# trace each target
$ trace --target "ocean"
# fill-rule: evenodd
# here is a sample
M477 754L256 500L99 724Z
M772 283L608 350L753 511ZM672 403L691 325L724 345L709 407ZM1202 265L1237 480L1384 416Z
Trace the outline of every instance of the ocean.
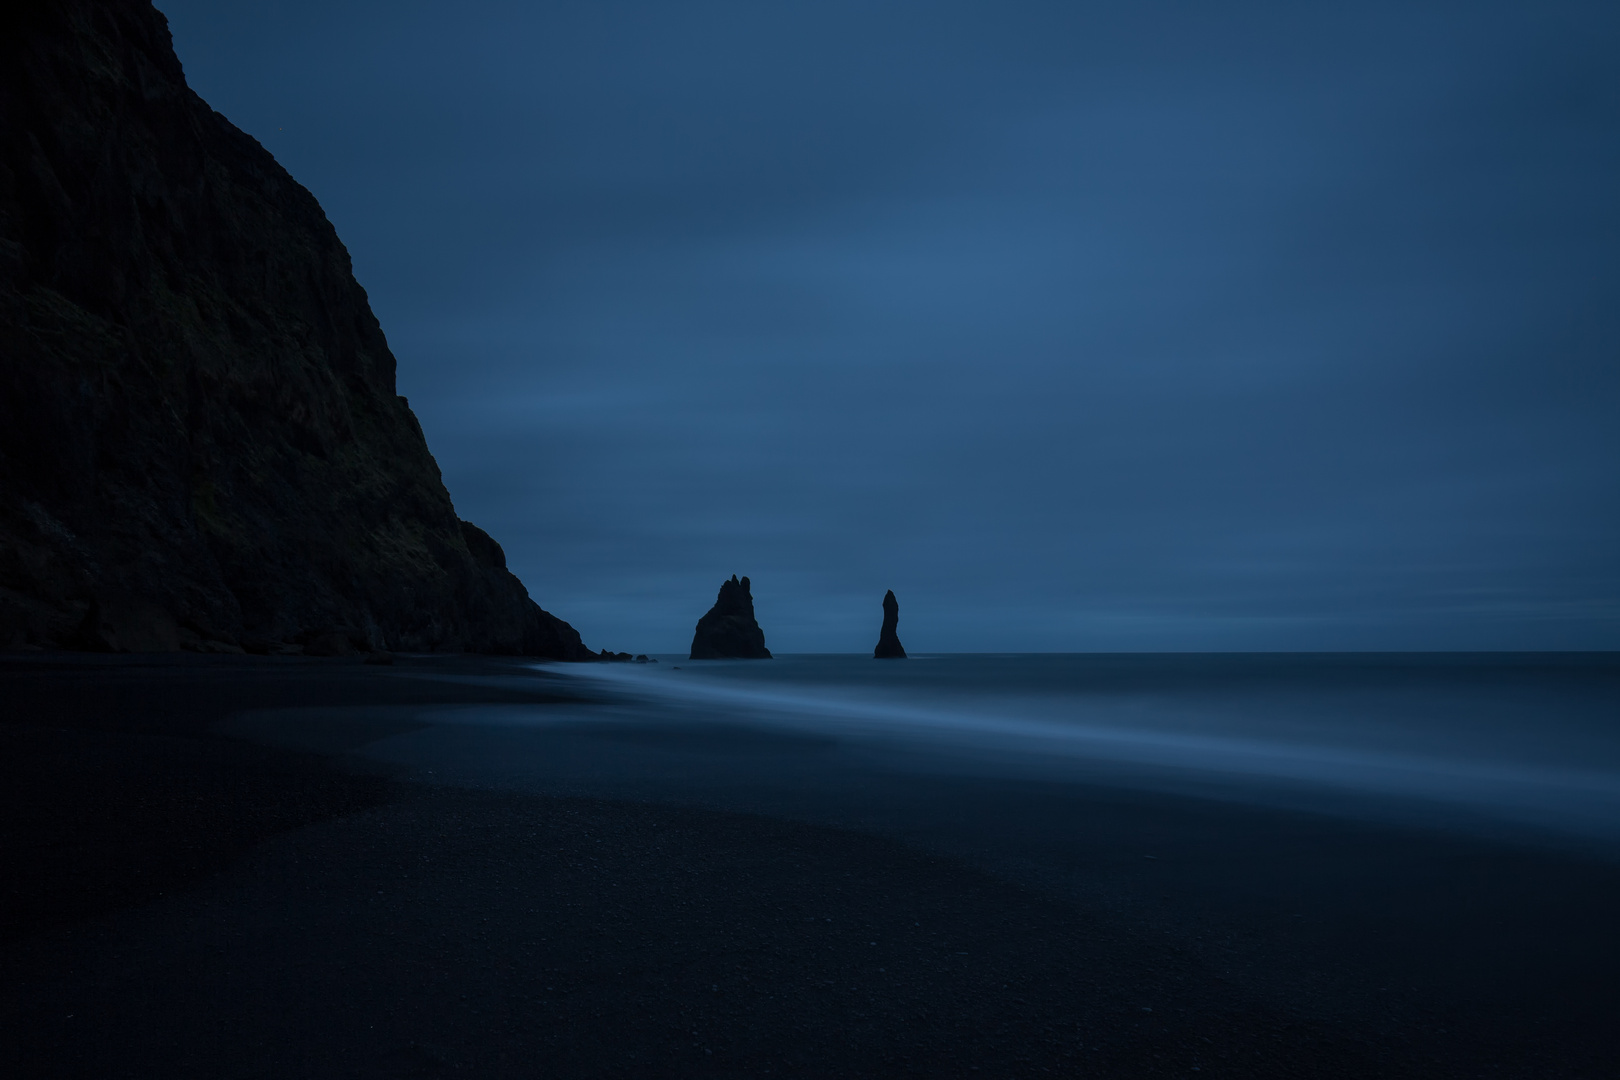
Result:
M774 737L789 757L837 748L867 771L974 775L1048 784L1097 784L1477 830L1509 829L1620 848L1620 659L1613 654L941 654L884 662L862 656L788 655L769 661L693 661L661 655L657 664L543 665L591 704L549 711L515 707L460 711L459 721L593 728L600 738L694 755ZM780 767L778 754L760 768Z

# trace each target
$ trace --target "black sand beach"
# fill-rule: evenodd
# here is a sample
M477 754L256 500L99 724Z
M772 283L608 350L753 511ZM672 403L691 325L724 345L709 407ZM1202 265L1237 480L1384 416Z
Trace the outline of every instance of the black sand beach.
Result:
M549 738L570 779L520 792L444 784L348 752L421 726L421 707L569 702L568 685L496 659L402 659L390 668L339 660L32 655L0 663L0 904L0 1071L9 1076L815 1076L926 1075L1604 1077L1619 1059L1620 866L1596 853L1176 796L932 773L881 776L853 760L741 729L597 733L564 726ZM780 774L781 799L749 804L735 792ZM443 726L443 746L489 737L485 728Z

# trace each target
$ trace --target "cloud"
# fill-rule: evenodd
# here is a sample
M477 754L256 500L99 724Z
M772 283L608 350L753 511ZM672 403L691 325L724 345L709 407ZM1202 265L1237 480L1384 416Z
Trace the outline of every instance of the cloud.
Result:
M1620 202L1619 16L1603 5L1098 6L1060 5L474 5L288 4L245 10L185 1L166 5L193 85L311 186L349 244L460 510L499 537L533 593L602 645L678 650L721 576L750 573L773 650L865 650L884 588L900 593L915 649L1611 647L1620 646Z

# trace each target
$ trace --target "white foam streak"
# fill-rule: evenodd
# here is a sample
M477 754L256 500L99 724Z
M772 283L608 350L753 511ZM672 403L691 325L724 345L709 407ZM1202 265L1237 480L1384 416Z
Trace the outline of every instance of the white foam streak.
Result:
M657 706L648 715L699 712L709 718L833 735L848 740L879 740L977 755L983 763L1021 759L1048 767L1105 763L1154 767L1235 779L1286 781L1368 794L1412 796L1457 803L1510 816L1620 836L1620 774L1487 759L1436 756L1323 742L1295 741L1169 730L1139 715L1131 725L1086 722L1086 706L1073 698L1058 703L1063 722L1014 715L1033 703L978 700L962 706L914 705L872 691L852 692L849 688L779 689L743 688L693 673L673 678L662 672L605 666L582 672L577 668L566 671L618 696Z

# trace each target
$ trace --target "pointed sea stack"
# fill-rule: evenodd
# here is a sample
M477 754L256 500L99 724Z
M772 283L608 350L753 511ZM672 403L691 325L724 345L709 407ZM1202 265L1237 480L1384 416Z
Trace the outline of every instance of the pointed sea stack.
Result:
M889 590L885 595L882 604L884 615L880 632L880 639L874 651L874 659L906 659L906 653L897 636L899 606L893 591Z
M716 604L698 621L690 653L690 659L770 659L771 655L765 646L764 634L756 622L748 578L734 576L721 584Z

